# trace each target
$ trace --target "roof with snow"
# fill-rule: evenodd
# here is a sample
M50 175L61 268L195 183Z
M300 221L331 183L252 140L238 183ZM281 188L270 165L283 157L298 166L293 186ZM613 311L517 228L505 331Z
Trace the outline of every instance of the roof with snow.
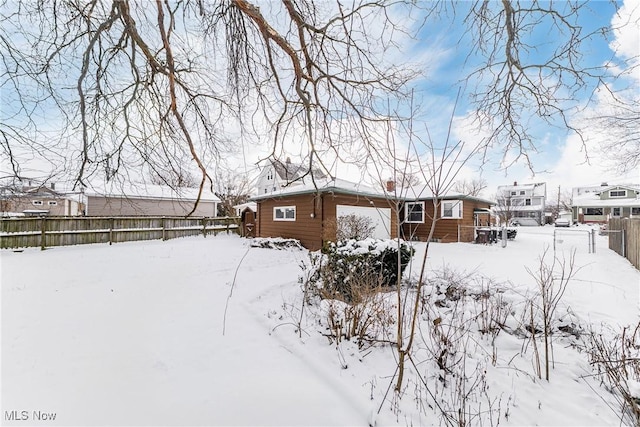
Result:
M314 193L323 193L332 192L366 197L387 198L396 198L403 201L415 201L430 200L434 199L433 193L426 187L415 187L404 189L400 189L395 193L383 191L382 187L377 188L361 183L356 183L340 179L327 179L323 180L318 180L314 183L281 188L273 192L258 195L251 198L252 201L256 201L286 196ZM439 196L438 199L451 200L474 200L489 204L495 204L495 203L484 199L459 193L450 192Z
M587 193L579 196L575 196L572 201L572 206L589 207L607 207L611 206L618 207L640 207L640 189L636 189L632 187L612 186L614 187L608 187L607 190L619 188L630 189L636 192L636 197L620 198L615 198L601 199L600 194L602 192L594 193Z
M308 175L310 170L308 165L292 163L289 158L284 162L277 160L270 160L276 172L281 179L288 182L298 180L307 175ZM313 175L316 179L326 179L326 174L321 170L317 168L312 169Z
M168 186L140 183L119 183L112 183L98 184L92 183L84 192L85 196L102 197L129 198L146 199L173 200L194 201L198 200L198 188L192 188L182 187L172 188ZM219 202L221 201L209 188L205 186L199 200L202 202Z

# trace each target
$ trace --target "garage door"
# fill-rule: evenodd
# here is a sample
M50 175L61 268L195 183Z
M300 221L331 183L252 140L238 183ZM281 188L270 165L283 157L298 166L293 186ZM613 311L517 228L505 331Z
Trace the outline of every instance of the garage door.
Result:
M351 215L366 217L370 218L375 228L373 237L383 239L390 239L391 221L391 208L383 208L367 207L343 205L336 205L336 217Z

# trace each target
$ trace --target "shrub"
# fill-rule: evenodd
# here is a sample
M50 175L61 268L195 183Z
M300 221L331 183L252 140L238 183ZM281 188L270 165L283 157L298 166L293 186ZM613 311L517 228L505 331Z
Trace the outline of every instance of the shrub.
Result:
M329 242L324 249L326 259L320 270L320 275L323 285L323 290L326 297L335 298L340 296L348 302L352 302L357 295L352 288L352 284L361 284L364 280L368 283L370 288L382 288L394 285L398 279L398 250L400 261L400 275L404 271L414 253L414 249L402 241L374 239L369 238L362 240L348 240L335 243Z
M345 241L350 239L361 240L373 237L375 226L371 218L367 217L352 214L339 216L335 219L330 219L325 222L323 234L323 241Z

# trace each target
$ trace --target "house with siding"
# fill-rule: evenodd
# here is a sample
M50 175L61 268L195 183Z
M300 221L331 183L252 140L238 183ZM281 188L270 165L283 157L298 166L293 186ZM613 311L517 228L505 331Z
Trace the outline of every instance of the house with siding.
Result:
M401 211L402 229L402 237L407 240L415 240L426 241L429 235L432 222L435 221L435 227L432 240L440 242L470 242L475 240L475 228L481 226L488 226L492 224L491 208L494 203L478 197L456 193L449 193L436 197L427 193L422 189L411 189L402 202L403 207Z
M326 174L317 168L310 169L309 164L303 164L293 163L289 157L284 161L270 159L267 163L261 170L256 182L257 194L259 195L273 192L282 188L308 184L312 183L312 173L315 180L326 180Z
M499 216L508 222L521 225L545 225L546 183L519 184L515 182L511 185L499 186L497 193L497 204L494 209Z
M6 185L2 185L0 189L0 209L2 212L2 216L14 216L18 215L31 216L76 216L81 214L83 207L77 195L65 193L56 190L56 183L50 183L38 182L35 180L21 179Z
M640 186L628 185L603 185L591 191L584 191L580 193L573 192L574 196L572 202L572 218L573 222L586 223L605 223L611 218L623 218L640 217Z
M369 218L374 227L373 235L377 238L397 238L399 229L403 239L427 240L432 218L436 218L436 229L433 238L443 242L473 241L475 237L473 227L483 215L488 222L491 202L458 194L447 195L436 199L432 196L396 196L394 192L336 179L304 185L280 189L274 192L258 195L250 199L257 204L257 224L256 237L278 237L298 239L309 250L319 250L325 241L335 239L335 223L340 216L355 215Z
M173 188L165 186L146 184L131 184L116 183L101 186L93 185L83 191L85 214L91 216L187 216L190 212L192 216L213 217L217 216L217 210L220 199L208 189L204 189L196 208L192 213L198 196L198 188Z

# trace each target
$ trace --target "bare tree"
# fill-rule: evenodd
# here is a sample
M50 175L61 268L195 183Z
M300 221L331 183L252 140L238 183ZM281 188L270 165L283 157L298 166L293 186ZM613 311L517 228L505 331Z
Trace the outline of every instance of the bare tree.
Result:
M494 198L496 202L495 209L496 214L499 219L501 224L508 225L510 221L514 215L514 210L512 206L512 197L509 191L506 191L501 193L497 193Z
M504 166L508 166L523 158L532 168L530 154L538 150L532 130L536 123L563 127L577 134L583 141L583 148L587 149L583 137L584 131L571 118L587 104L579 102L584 94L603 88L617 94L614 83L638 69L638 52L617 64L607 63L593 66L586 58L587 45L603 39L608 41L619 27L613 28L608 21L596 26L582 23L581 18L596 15L589 3L576 0L563 2L521 1L502 0L498 2L475 1L471 3L457 4L457 9L469 7L465 22L469 27L464 41L472 44L466 63L478 64L466 79L477 111L476 119L480 126L491 129L486 148L491 148L491 142L501 141ZM637 113L630 116L631 122L617 121L622 127L631 126L637 135L640 124ZM540 36L551 29L557 36L545 38L545 47L539 45ZM637 27L638 22L622 22L621 26ZM444 8L443 4L437 3L435 7ZM620 7L616 2L610 7Z
M251 188L247 177L235 172L229 171L218 170L214 179L214 189L215 193L221 200L218 210L218 215L223 216L236 216L233 206L248 202L251 192Z
M393 47L390 29L403 30L386 12L392 4L375 1L345 6L340 3L324 6L313 2L284 0L260 5L262 9L246 0L180 2L121 0L94 0L86 2L42 2L3 0L0 38L2 59L6 70L0 84L12 92L7 97L10 114L3 117L0 142L15 171L19 171L22 152L39 153L45 158L48 149L60 155L71 144L74 157L59 159L72 171L78 184L97 174L113 180L145 165L161 171L185 157L200 171L199 188L213 184L207 165L232 148L229 129L235 122L251 133L269 131L275 153L286 134L302 136L308 147L310 164L323 164L316 154L318 141L331 148L339 134L366 134L368 124L378 120L377 99L402 96L401 90L412 74L385 59L384 53ZM34 135L44 127L40 117L44 109L59 121L58 140L42 144ZM75 140L80 141L80 147L72 147Z
M588 41L611 34L607 25L585 31L578 18L589 13L588 4L577 1L555 3L507 1L459 3L374 0L351 4L285 0L255 4L247 0L193 1L102 0L47 2L24 0L1 0L0 53L5 71L0 78L3 95L0 146L15 174L19 174L23 160L36 156L73 175L78 185L97 175L109 180L129 178L133 171L144 169L173 170L185 157L199 173L199 189L212 184L208 166L237 148L238 126L243 137L272 140L272 156L281 151L283 141L290 137L306 145L310 167L328 170L323 153L340 151L353 142L370 144L381 121L400 119L409 81L418 74L388 55L396 50L397 34L412 36L421 29L415 22L442 19L450 8L465 20L469 30L461 44L472 44L466 64L475 67L466 80L479 124L492 130L484 144L485 151L496 147L516 161L537 149L529 130L535 118L582 133L567 118L579 106L578 96L598 82L613 91L611 66L595 66L581 61L582 46ZM559 36L540 49L536 29L557 28ZM380 109L384 102L398 103L396 109Z
M459 180L455 182L452 188L453 191L466 195L473 196L479 196L482 191L487 187L487 181L482 178L474 178L472 179L465 179Z

